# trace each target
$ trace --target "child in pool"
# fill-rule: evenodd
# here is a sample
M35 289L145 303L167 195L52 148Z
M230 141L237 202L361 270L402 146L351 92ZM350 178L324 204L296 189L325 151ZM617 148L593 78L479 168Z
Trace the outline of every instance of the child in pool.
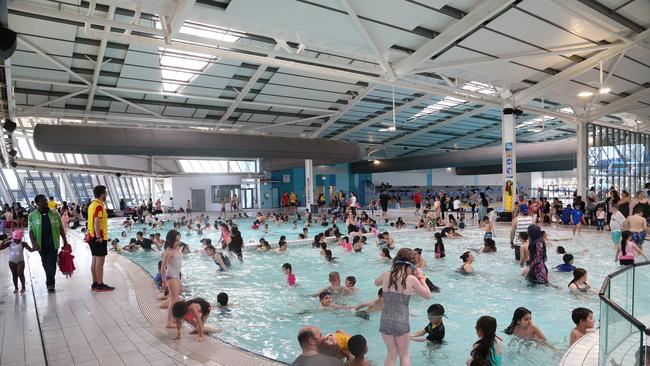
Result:
M421 330L410 335L410 340L421 342L426 340L427 341L437 343L442 343L445 335L445 328L442 319L444 316L444 307L440 304L437 303L430 306L427 310L427 314L429 322L424 329ZM426 338L421 338L426 334Z
M489 238L485 238L484 241L484 246L481 251L481 253L493 253L497 251L496 245L493 239Z
M328 276L328 280L330 284L331 285L327 287L319 290L318 293L319 294L323 292L329 292L334 295L341 295L344 293L344 289L341 285L341 281L339 272L333 271L334 272L330 272Z
M572 320L576 326L572 330L570 334L570 346L572 345L586 334L589 330L594 328L593 312L586 308L580 307L573 310L571 316Z
M461 215L459 219L458 225L458 229L462 230L465 229L465 215Z
M474 260L474 255L469 251L465 251L460 257L461 260L463 260L463 264L458 270L459 273L464 274L470 274L473 272L473 268L472 264Z
M345 286L344 291L346 295L355 295L357 294L359 289L355 287L356 281L356 277L354 276L347 276L345 282Z
M205 252L208 256L213 258L213 260L219 267L220 271L228 271L231 266L230 259L222 253L216 251L215 247L211 245L211 239L206 239L207 244L205 248Z
M521 267L523 268L527 266L530 258L529 251L529 236L527 232L520 232L519 234L520 244L521 242L520 251L520 258L519 262Z
M444 244L442 238L442 234L438 233L435 233L434 236L436 241L434 245L435 258L444 258L445 256L445 249Z
M335 357L340 359L344 357L349 361L355 357L349 352L349 346L348 342L353 337L348 333L341 330L336 330L336 332L332 335L336 340L338 347L338 353Z
M547 341L543 333L532 321L532 312L524 307L520 307L515 310L511 323L503 332L509 335L514 335L521 338L536 339L542 343L546 345Z
M363 242L365 238L366 237L362 237L358 236L354 238L352 245L354 252L361 252L363 248L364 245Z
M358 305L354 308L360 313L365 313L365 314L373 312L379 312L383 310L384 301L383 296L383 288L379 288L377 296L379 296L374 300ZM360 310L364 308L366 310Z
M324 255L326 262L331 263L336 263L336 257L333 257L333 254L331 250L327 249L326 251L325 249L325 255Z
M384 261L384 262L392 260L392 258L389 250L387 249L389 248L382 248L380 252L380 256L379 260Z
M572 264L574 263L574 259L573 255L569 254L564 254L563 257L563 261L564 263L554 267L554 269L560 272L572 272L577 268Z
M259 252L266 252L272 249L269 243L264 238L260 238L260 245L258 249L256 250Z
M320 308L324 310L353 310L354 308L355 307L337 305L333 303L332 293L328 291L324 291L319 294Z
M295 220L293 221L293 225L292 229L295 230L297 230L298 229L297 224L298 224L297 220Z
M236 307L240 305L238 304L229 303L229 298L228 294L224 292L220 292L217 296L217 307L222 313L226 312L230 312L232 307Z
M321 242L319 245L320 249L320 254L321 256L325 256L325 252L327 249L327 244L325 242Z
M492 366L502 366L502 356L503 352L501 343L502 341L496 334L497 323L495 318L488 316L483 316L478 319L475 327L477 336L480 337L478 341L474 343L472 351L470 353L471 358L468 360L467 365L471 365L473 361L478 359L487 361Z
M350 352L354 358L352 360L348 360L344 366L371 366L371 363L365 359L365 355L368 351L366 339L361 335L356 335L351 337L348 341L348 348Z
M486 216L482 218L482 222L484 226L484 239L491 239L495 237L495 234L493 225L488 216Z
M287 247L286 237L283 235L282 235L278 243L278 248L274 250L278 253L283 253L287 252L288 246Z
M298 285L296 282L296 278L294 274L292 272L292 267L290 263L284 263L282 266L283 273L288 277L286 277L288 286L293 287L297 287Z
M19 293L18 285L19 278L22 286L20 292L21 293L25 293L26 289L25 284L24 270L25 266L24 255L24 248L31 252L38 250L34 245L30 246L22 240L23 238L23 233L21 228L13 231L10 238L4 240L0 245L0 251L9 248L9 257L8 261L10 270L12 274L12 280L15 288L14 293L15 294Z
M592 288L590 284L587 282L588 278L588 274L586 270L582 268L576 268L573 272L574 279L568 284L569 289L573 292L579 292L586 293L590 292L594 293L598 293L598 291Z

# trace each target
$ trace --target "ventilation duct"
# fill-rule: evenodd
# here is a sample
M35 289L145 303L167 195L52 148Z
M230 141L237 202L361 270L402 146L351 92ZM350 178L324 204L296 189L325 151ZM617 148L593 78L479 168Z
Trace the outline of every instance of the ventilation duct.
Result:
M390 159L380 159L377 163L369 161L361 161L351 164L351 173L362 173L385 172L454 167L472 167L490 165L501 165L502 157L502 146L495 146L458 151L453 151L428 155L421 155ZM518 164L522 163L551 162L555 161L560 162L575 161L577 145L575 138L557 141L538 143L516 143L516 155Z
M200 131L186 131L158 129L145 129L66 125L48 125L40 124L35 127L33 139L37 149L44 152L119 155L134 155L184 157L229 157L246 158L311 159L328 163L346 163L359 160L365 153L357 142L320 139L295 138L255 135L229 134Z

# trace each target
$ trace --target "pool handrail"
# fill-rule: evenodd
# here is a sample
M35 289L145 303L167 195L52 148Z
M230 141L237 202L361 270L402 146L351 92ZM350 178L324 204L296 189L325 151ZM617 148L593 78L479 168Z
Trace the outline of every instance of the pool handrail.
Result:
M628 265L606 276L599 292L599 299L604 302L623 318L647 336L650 336L650 329L642 322L636 318L606 296L605 292L610 285L611 279L623 273L635 268L650 265L650 261L644 261L646 262L635 263L631 265Z

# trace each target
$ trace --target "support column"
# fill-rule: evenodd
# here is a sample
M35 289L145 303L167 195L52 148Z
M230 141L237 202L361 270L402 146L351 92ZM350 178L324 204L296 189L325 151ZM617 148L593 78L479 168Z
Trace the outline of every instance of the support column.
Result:
M305 198L304 202L307 209L310 209L314 202L313 170L313 161L310 159L305 159Z
M577 194L586 199L586 195L587 187L589 184L588 180L587 167L588 138L587 124L583 123L579 123L576 128L577 138L576 164L577 182Z
M65 184L63 174L66 174L62 172L60 173L54 173L58 175L60 196L61 201L68 201L66 185Z
M515 110L511 104L507 103L503 104L502 125L502 165L503 187L502 185L504 212L512 212L514 208L517 184L516 179L516 135Z

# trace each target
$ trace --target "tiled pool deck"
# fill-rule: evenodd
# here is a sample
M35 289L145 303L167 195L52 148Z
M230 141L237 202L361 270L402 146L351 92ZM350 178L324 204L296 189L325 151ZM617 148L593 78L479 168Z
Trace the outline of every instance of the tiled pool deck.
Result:
M45 285L45 276L37 253L26 254L26 268L27 292L22 295L13 294L10 271L5 267L0 272L0 311L1 337L0 365L24 365L35 366L46 365L45 356L49 365L192 365L251 366L282 365L277 362L251 354L210 337L199 343L192 339L185 328L183 338L179 341L171 340L176 331L164 328L166 312L158 307L156 296L158 292L149 276L139 267L120 255L108 254L105 269L105 281L116 288L115 292L96 293L90 292L90 252L85 243L71 235L70 240L74 250L76 270L71 278L65 278L57 271L56 293L48 294ZM6 266L8 251L0 251L0 264ZM38 319L43 335L42 339Z

